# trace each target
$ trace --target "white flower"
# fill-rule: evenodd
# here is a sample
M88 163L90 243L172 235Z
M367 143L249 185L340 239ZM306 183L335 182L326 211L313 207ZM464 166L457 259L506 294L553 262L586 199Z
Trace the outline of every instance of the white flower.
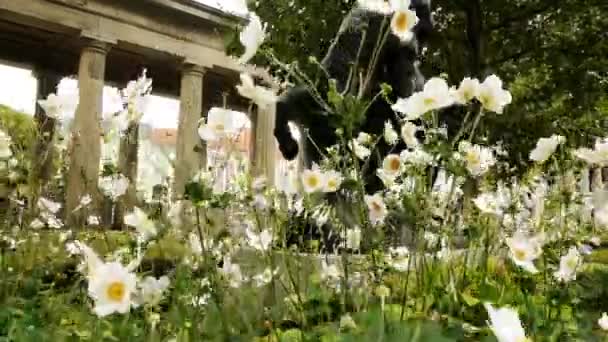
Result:
M530 155L530 159L537 162L541 163L547 160L555 151L559 145L565 142L565 137L558 135L553 135L548 138L540 138L537 143L536 147L531 151Z
M396 154L390 154L384 157L382 170L384 175L394 178L400 174L402 170L402 165L400 156Z
M260 210L264 210L268 208L268 201L264 195L262 194L255 194L253 198L252 205L255 209Z
M456 103L465 104L478 97L480 92L480 84L479 80L467 77L462 80L458 89L453 92L453 97Z
M392 33L398 37L402 42L409 42L414 36L413 32L412 30L417 23L418 19L415 12L409 9L409 3L407 7L403 8L403 7L396 10L391 20L391 29Z
M322 191L326 183L324 178L324 174L319 170L314 168L309 170L304 170L301 175L303 187L305 192L311 193Z
M607 331L608 331L608 314L604 312L601 317L598 321L598 324L602 330Z
M320 273L321 281L327 282L331 284L337 284L339 281L342 275L341 271L336 264L327 264L325 260L322 260Z
M592 150L588 148L580 148L574 151L574 155L578 158L583 160L589 164L601 166L608 166L608 141L604 141L598 140L595 145L594 149Z
M555 278L562 282L568 282L576 279L576 273L580 266L582 262L582 258L577 248L573 246L569 250L567 254L561 257L559 270L554 273Z
M100 178L99 186L106 196L110 197L112 200L116 200L119 197L125 194L129 186L129 180L125 176L121 174L117 174Z
M156 224L148 218L148 215L144 211L137 207L134 207L132 212L124 216L124 221L125 225L134 227L140 235L145 241L152 237L156 236L157 232Z
M40 219L36 218L30 223L30 227L34 229L40 229L44 227L45 225Z
M488 312L490 320L489 323L490 327L498 341L499 342L528 342L531 341L527 338L517 312L510 308L506 308L494 309L492 305L488 303L483 304Z
M479 195L473 200L474 203L482 213L490 214L500 216L502 216L504 208L499 204L496 194L487 192Z
M70 257L71 256L72 256L81 254L81 250L78 244L80 242L78 241L72 241L74 242L69 242L65 244L66 251Z
M354 152L355 154L359 159L363 160L370 156L371 152L371 151L357 140L353 139L354 140L350 143L350 147Z
M502 114L504 107L512 102L512 97L509 91L502 89L503 83L495 74L487 77L481 85L480 84L478 99L486 110L494 112L498 114Z
M78 96L70 95L62 95L50 94L46 100L39 100L38 103L48 117L56 119L60 119L62 117L73 113L76 109L79 100Z
M267 229L264 230L258 234L257 234L250 229L247 229L246 232L248 245L253 248L260 251L265 251L269 248L272 243L273 239L273 235L271 230Z
M383 133L385 141L390 145L392 146L396 144L399 138L399 137L392 124L390 121L386 121L385 124Z
M192 252L197 255L202 255L203 251L203 246L199 237L196 233L191 233L189 236L189 245Z
M398 247L389 247L389 254L386 261L389 266L400 272L406 272L408 269L410 264L409 255L409 249L403 245Z
M236 86L238 93L242 96L251 100L260 107L265 107L276 103L277 99L275 92L269 89L255 85L253 78L247 74L240 74L241 84Z
M99 217L94 215L90 215L87 219L87 225L94 226L98 226L100 223Z
M177 227L181 227L184 223L183 221L186 216L185 214L190 207L187 205L190 203L183 200L178 200L171 204L167 214L167 217L172 226Z
M271 271L271 269L267 267L263 272L252 277L253 282L254 282L256 287L261 287L266 285L270 283L274 275L278 274L278 269L274 270L276 271Z
M374 224L378 224L383 222L387 214L387 209L381 194L378 193L372 196L365 194L365 202L368 208L370 221Z
M361 229L358 227L356 227L352 229L347 229L346 232L345 240L346 248L357 250L359 249L361 241Z
M89 270L89 278L88 291L90 296L95 302L95 306L94 311L98 316L103 317L116 312L126 314L130 309L132 302L131 298L136 289L136 276L121 264L116 262L98 264L93 270Z
M139 290L139 299L142 301L138 304L146 304L152 306L157 305L162 299L163 294L169 286L170 282L168 276L163 276L157 279L151 276L147 276L138 284Z
M50 228L58 229L62 227L63 225L62 221L58 219L55 215L49 212L42 212L41 211L40 216L47 224Z
M538 272L533 262L542 254L542 246L544 238L541 234L534 237L528 236L519 231L515 233L513 237L505 239L510 251L510 256L516 265L533 274Z
M412 150L405 150L401 152L400 157L403 163L408 163L417 166L424 166L432 164L434 160L433 156L423 150L419 148Z
M325 180L324 188L323 191L327 193L336 192L340 187L342 183L343 179L343 177L340 172L333 170L324 173L323 177Z
M462 182L462 178L457 178L452 174L448 174L445 169L440 169L434 182L432 192L433 196L437 198L441 204L447 200L451 193L452 197L451 200L455 199L462 195L463 192L461 188Z
M126 88L122 91L126 106L126 117L128 122L138 122L147 110L150 104L151 97L150 93L152 88L152 80L147 77L147 70L144 70L141 75L137 80L129 82Z
M443 78L435 77L427 81L424 87L423 91L415 93L407 99L398 99L392 108L395 111L403 114L406 116L406 120L414 120L419 118L427 112L449 106L453 104L452 96L447 83Z
M341 331L348 330L352 330L357 328L357 326L355 322L352 317L348 314L346 314L340 317L339 328Z
M253 179L251 186L254 191L260 191L264 189L266 187L267 183L267 178L264 176L260 176Z
M78 249L80 254L83 256L83 264L80 265L78 269L82 274L90 278L98 267L104 264L100 257L90 247L83 243L75 239L74 243L74 247Z
M369 11L379 13L385 15L391 14L394 11L390 4L385 0L358 0L359 7Z
M120 112L124 110L124 105L122 96L121 92L118 88L112 87L104 87L103 94L104 101L103 105L103 109L104 117L109 117L109 115L113 115Z
M47 211L53 214L56 214L60 209L62 205L59 203L50 200L43 197L40 197L38 201L38 208L43 211Z
M87 194L87 195L82 196L80 200L79 205L73 210L74 212L79 210L87 206L92 203L92 199L90 195Z
M215 141L237 133L240 128L236 124L237 120L236 113L230 110L216 107L210 109L207 118L206 123L202 123L198 128L198 132L201 139L207 141Z
M258 48L261 46L265 39L265 25L263 25L259 17L254 13L250 12L250 18L248 25L241 31L240 36L240 40L241 44L245 47L245 51L243 55L239 58L239 63L243 64L248 63L250 59L254 57L257 52Z
M11 138L4 131L0 130L0 159L8 159L12 156L12 152L10 147L12 142Z
M491 149L483 146L472 144L462 141L459 146L459 149L464 155L465 166L471 175L475 177L482 175L488 171L496 162L496 160Z
M407 145L408 147L412 148L416 148L419 144L419 142L415 134L419 131L419 127L414 124L410 122L407 122L402 125L401 130L401 136L403 140Z
M372 136L367 133L363 132L360 132L357 137L356 140L357 143L364 145L370 145L373 141Z
M589 239L590 243L597 247L601 246L601 241L600 237L596 236L593 237Z
M324 226L330 218L331 210L328 206L320 205L315 208L311 215L311 218L314 219L317 226L320 227Z
M220 271L223 275L227 281L230 287L235 288L239 288L245 280L244 276L243 276L239 265L232 263L230 257L225 257L223 260L223 265Z

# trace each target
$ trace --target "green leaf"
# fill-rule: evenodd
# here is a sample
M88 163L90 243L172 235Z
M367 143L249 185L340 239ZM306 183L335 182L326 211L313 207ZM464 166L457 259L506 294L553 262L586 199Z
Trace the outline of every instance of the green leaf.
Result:
M461 296L465 303L469 306L476 306L480 301L479 299L474 297L470 294L468 290L464 291L466 292L461 293Z

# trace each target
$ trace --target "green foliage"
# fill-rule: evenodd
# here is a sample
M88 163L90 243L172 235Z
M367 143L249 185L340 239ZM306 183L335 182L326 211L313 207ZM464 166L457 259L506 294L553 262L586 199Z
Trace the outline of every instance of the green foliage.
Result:
M604 33L608 31L608 19L604 14L605 0L576 1L562 0L549 2L536 0L524 0L514 3L508 0L474 1L437 0L432 2L435 25L435 31L421 57L423 73L427 77L449 74L449 82L456 85L466 76L481 77L494 73L501 77L513 93L514 101L503 115L485 119L480 128L491 144L500 141L509 153L507 159L518 173L525 173L528 154L539 138L557 134L567 136L570 147L593 143L594 137L602 137L607 129L608 77L605 72L608 68L608 46ZM309 59L320 60L327 52L345 14L356 1L326 0L279 0L275 1L257 1L250 6L269 26L269 40L267 45L280 60L297 64L298 68L313 76L319 72L318 66ZM236 31L232 37L229 52L240 53ZM457 117L441 118L456 126L462 118L457 113L450 113ZM253 61L264 66L269 62L262 57Z
M33 146L36 141L36 126L32 116L14 110L4 105L0 105L0 129L4 130L11 138L17 149L21 151L29 151Z

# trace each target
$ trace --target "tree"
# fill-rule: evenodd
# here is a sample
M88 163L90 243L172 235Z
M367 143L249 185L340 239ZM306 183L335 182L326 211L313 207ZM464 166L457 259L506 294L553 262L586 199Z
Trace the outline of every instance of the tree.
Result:
M608 5L604 0L433 0L435 31L421 57L424 74L428 77L447 73L450 84L457 84L465 76L484 77L493 73L500 76L514 95L514 100L502 116L486 116L480 130L492 144L502 140L505 149L510 153L509 162L520 167L527 160L529 152L539 138L555 133L565 135L571 145L589 144L593 137L603 136L607 130L608 100L608 19L605 15ZM344 16L353 5L353 1L329 0L278 0L274 1L259 1L249 7L268 23L269 40L267 44L282 61L295 61L303 70L313 73L318 69L307 61L310 55L320 60L325 54ZM234 34L229 51L238 53L238 35ZM252 62L263 65L268 62L259 57ZM459 122L458 113L451 113L453 122Z

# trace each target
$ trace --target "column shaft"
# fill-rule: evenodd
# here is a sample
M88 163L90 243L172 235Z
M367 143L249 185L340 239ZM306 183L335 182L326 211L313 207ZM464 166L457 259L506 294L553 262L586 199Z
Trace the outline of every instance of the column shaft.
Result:
M198 134L198 123L201 117L202 111L203 88L204 68L192 65L187 65L182 72L180 96L180 109L177 138L174 187L173 186L174 197L178 198L183 196L186 184L202 167L206 165L206 151Z
M267 180L268 184L274 184L276 165L276 150L277 152L276 140L273 133L275 125L275 106L271 106L259 107L255 119L256 121L254 126L255 130L255 142L253 162L253 174L256 176L265 176Z
M73 224L82 224L84 220L76 214L72 214L73 209L79 204L80 199L83 195L90 194L93 199L92 207L95 208L98 203L98 181L100 164L101 148L100 137L101 133L100 122L103 108L103 91L105 75L106 59L108 48L105 43L93 41L84 47L81 53L78 78L79 94L79 102L72 125L72 135L70 143L70 160L67 183L66 214L73 219L69 220Z

